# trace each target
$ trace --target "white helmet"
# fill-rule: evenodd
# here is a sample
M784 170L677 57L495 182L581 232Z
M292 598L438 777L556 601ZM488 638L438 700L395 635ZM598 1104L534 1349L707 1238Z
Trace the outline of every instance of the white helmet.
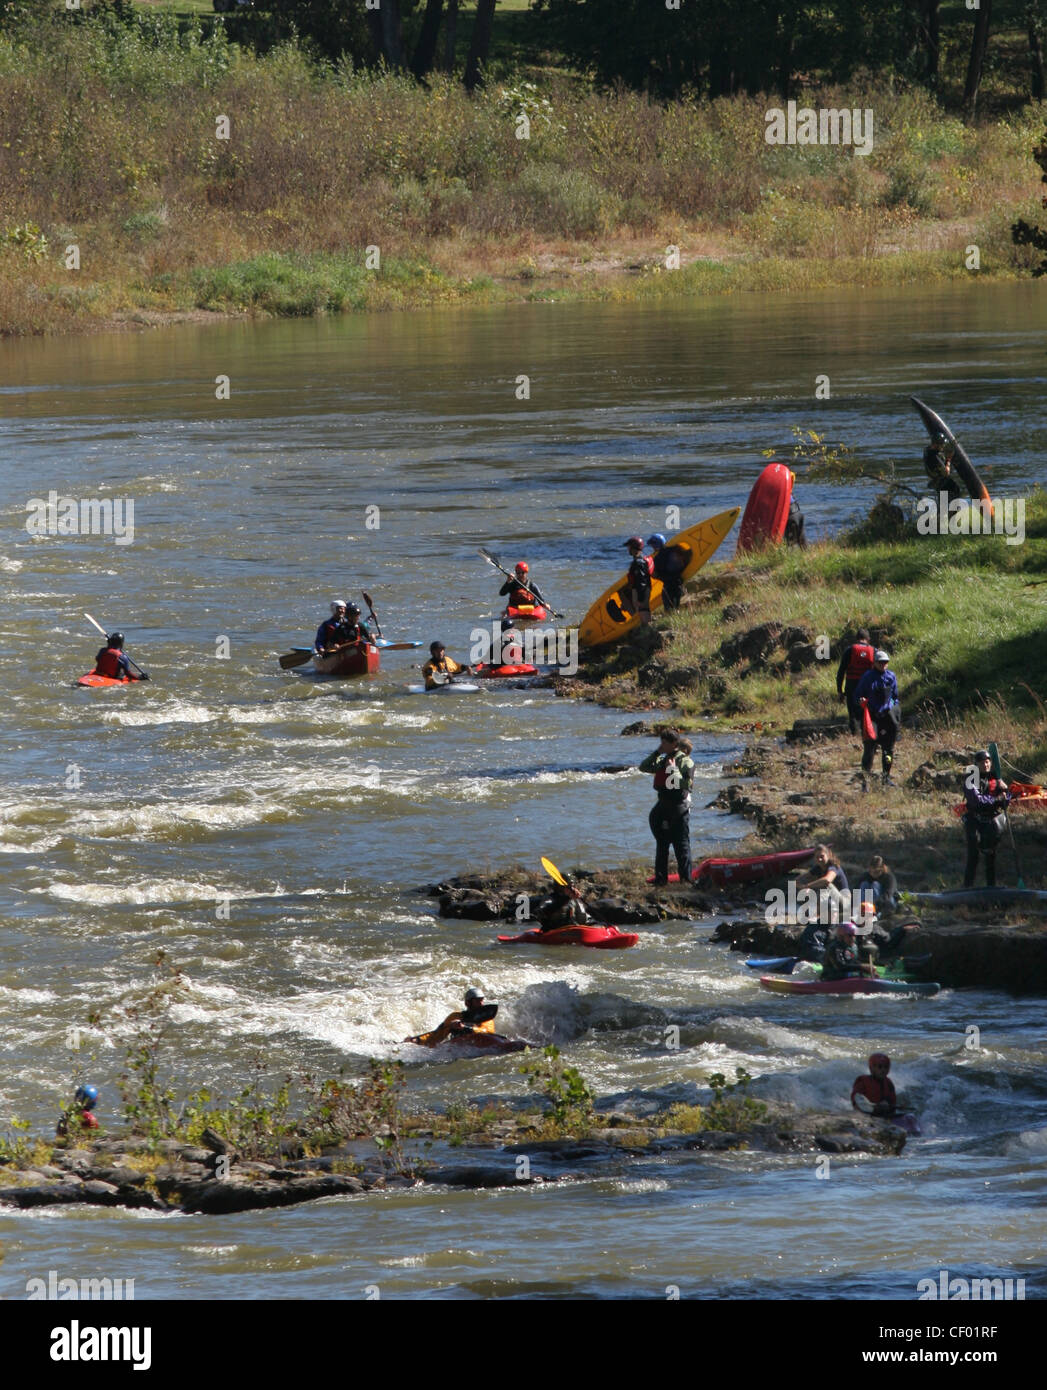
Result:
M336 615L339 609L345 609L347 606L344 600L336 600L331 602L330 609L332 616Z

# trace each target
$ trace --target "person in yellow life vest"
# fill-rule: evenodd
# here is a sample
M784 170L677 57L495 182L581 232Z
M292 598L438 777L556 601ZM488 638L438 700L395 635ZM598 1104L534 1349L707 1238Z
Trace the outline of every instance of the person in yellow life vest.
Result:
M498 1009L498 1005L485 1005L483 992L471 987L464 996L465 1009L449 1014L438 1027L428 1032L407 1037L403 1041L434 1048L452 1036L467 1033L495 1034L494 1021Z
M430 690L446 684L457 674L470 672L470 667L461 665L447 655L444 644L435 640L430 646L430 660L423 666L422 671L426 689Z

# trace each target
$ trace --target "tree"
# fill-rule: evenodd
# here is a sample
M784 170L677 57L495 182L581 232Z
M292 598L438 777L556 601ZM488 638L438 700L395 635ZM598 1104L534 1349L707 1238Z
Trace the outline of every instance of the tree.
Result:
M483 82L483 71L486 66L491 43L494 14L498 0L477 0L477 13L465 69L464 80L467 90L473 90Z
M981 0L976 15L972 43L963 98L963 109L969 119L974 115L982 77L990 30L992 7L992 0Z
M1047 230L1027 222L1020 218L1011 228L1013 242L1017 245L1029 245L1044 253L1044 259L1032 272L1035 278L1047 275ZM1044 172L1040 181L1047 184L1047 134L1045 134L1044 143L1034 151L1034 158ZM1042 206L1047 210L1047 196L1042 199Z

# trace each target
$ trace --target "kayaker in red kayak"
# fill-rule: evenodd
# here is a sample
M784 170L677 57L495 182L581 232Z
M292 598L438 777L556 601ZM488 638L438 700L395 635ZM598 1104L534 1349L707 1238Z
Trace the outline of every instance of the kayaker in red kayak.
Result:
M985 857L986 885L992 887L996 882L996 849L1003 832L1002 820L1010 798L1007 784L991 775L992 761L989 751L984 749L975 754L977 777L971 777L965 784L966 810L963 817L967 847L964 881L965 889L974 886L980 852Z
M573 880L568 877L564 884L555 884L550 895L540 903L535 913L539 931L546 932L567 926L589 924L592 920L579 890Z
M142 678L133 671L129 659L122 651L125 639L123 633L115 632L107 636L107 645L99 650L96 656L96 663L94 674L117 680L137 680Z
M507 580L499 591L499 595L509 598L507 607L519 608L539 605L548 607L538 588L529 581L529 565L525 562L518 562L514 567L515 578Z
M689 823L690 795L695 769L691 758L692 744L671 728L662 731L658 748L640 763L639 770L654 774L653 786L658 800L649 815L649 824L656 841L654 880L656 885L668 884L669 849L671 845L676 859L679 880L683 885L691 882L690 828Z
M846 705L851 734L858 732L862 712L854 703L854 692L861 678L873 667L875 650L871 643L870 635L867 629L859 628L854 642L850 643L842 653L836 676L838 697Z
M864 1109L858 1103L858 1097L862 1097L872 1105L872 1115L884 1117L893 1117L897 1110L897 1097L894 1085L888 1076L891 1064L889 1056L883 1053L878 1052L870 1055L868 1059L869 1073L856 1079L852 1088L851 1097L852 1106L857 1109Z
M423 666L422 671L426 690L431 690L447 684L457 674L470 672L470 667L461 665L447 655L444 643L435 641L430 644L430 660Z
M404 1041L432 1048L437 1046L452 1036L467 1033L478 1033L495 1034L494 1019L497 1013L498 1005L485 1005L483 992L471 987L464 995L464 1009L451 1013L434 1030L418 1035L407 1036Z

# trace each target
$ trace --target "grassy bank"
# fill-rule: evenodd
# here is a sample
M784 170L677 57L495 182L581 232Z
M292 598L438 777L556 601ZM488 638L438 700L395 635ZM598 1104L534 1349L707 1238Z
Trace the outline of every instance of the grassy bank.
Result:
M844 147L786 147L765 144L765 98L660 104L630 92L601 93L580 80L550 73L539 87L515 80L470 97L452 79L436 78L428 90L402 78L317 66L291 45L261 57L154 16L150 27L58 26L45 42L0 35L0 333L74 330L117 319L198 311L305 314L481 299L650 296L918 281L964 274L964 248L979 245L982 276L1021 274L1033 259L1009 241L1014 216L1038 214L1038 170L1031 158L1043 121L1036 109L969 127L942 112L926 95L881 87L808 93L801 101L873 108L877 134L872 154L860 159ZM682 270L664 269L669 245L680 247ZM381 248L380 270L364 267L368 246ZM67 246L79 246L80 269L66 268ZM516 138L520 113L529 117L530 139ZM215 138L218 117L229 119L229 139Z

